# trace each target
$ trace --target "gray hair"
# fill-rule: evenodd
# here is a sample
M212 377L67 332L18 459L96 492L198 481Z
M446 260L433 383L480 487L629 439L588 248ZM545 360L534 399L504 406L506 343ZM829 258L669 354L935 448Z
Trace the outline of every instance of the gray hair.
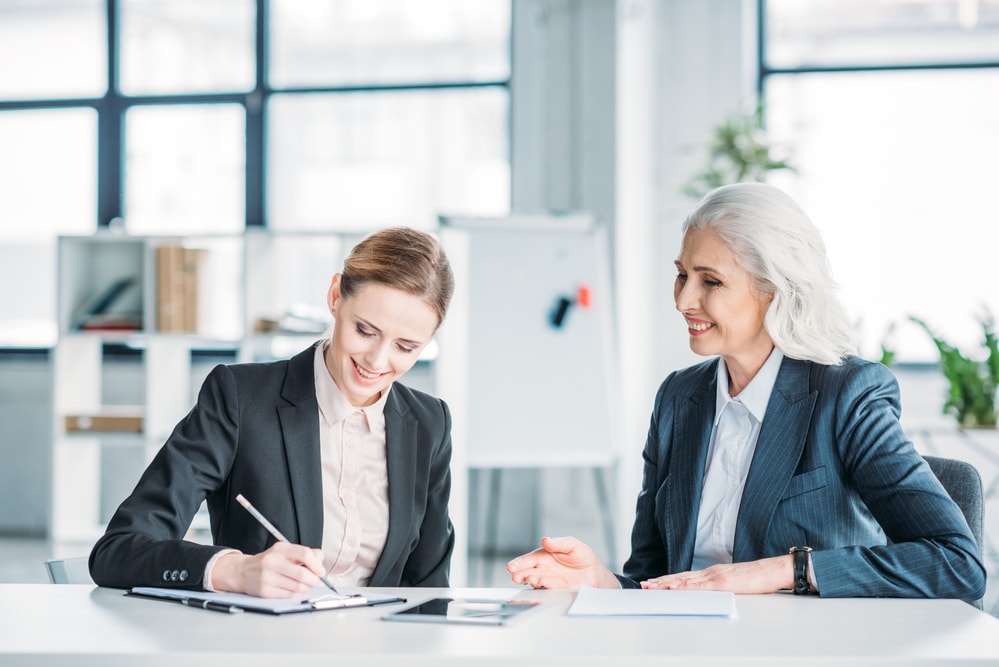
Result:
M765 329L777 348L787 357L835 366L857 350L846 310L838 298L825 246L819 231L796 202L777 188L762 183L739 183L720 187L708 193L683 223L683 236L691 229L711 229L733 253L739 265L750 274L757 291L774 296L764 319Z

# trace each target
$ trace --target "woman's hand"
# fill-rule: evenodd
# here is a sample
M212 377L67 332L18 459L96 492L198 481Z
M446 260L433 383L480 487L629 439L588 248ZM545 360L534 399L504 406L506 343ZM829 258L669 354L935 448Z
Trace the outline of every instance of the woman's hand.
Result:
M319 576L325 573L321 550L294 544L278 542L263 552L252 556L234 552L220 556L212 570L212 587L216 590L243 593L260 597L281 598L304 593L315 587L323 585Z
M761 594L772 593L782 589L793 588L793 561L791 555L783 555L759 560L739 563L714 565L699 571L691 571L668 575L641 582L641 588L646 589L673 590L711 590L728 591L739 594Z
M611 571L601 563L590 547L575 538L569 537L549 538L542 538L541 548L518 557L508 563L506 569L510 573L514 583L530 585L534 588L565 589L577 589L583 586L607 588L619 588L620 584Z

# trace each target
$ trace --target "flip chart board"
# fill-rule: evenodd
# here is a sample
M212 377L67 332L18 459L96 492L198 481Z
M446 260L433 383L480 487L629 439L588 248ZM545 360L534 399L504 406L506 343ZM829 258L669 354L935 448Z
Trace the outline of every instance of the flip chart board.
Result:
M613 327L614 307L610 278L608 250L603 226L588 215L559 216L515 216L498 219L441 217L440 239L455 269L456 291L441 352L445 373L440 386L445 397L459 412L468 468L608 466L615 457L617 385Z

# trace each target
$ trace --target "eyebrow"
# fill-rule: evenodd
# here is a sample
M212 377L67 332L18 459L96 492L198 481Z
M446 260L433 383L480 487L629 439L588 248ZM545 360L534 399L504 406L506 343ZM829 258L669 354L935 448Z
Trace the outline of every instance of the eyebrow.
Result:
M381 329L365 319L355 315L355 319L359 322L372 329L379 334L383 333ZM398 340L401 342L408 343L414 346L418 346L424 343L410 339L402 338Z
M720 276L726 275L722 271L710 266L694 266L689 270L699 272L707 272L717 274ZM676 268L680 269L684 268L682 264L679 260L675 260L674 264Z

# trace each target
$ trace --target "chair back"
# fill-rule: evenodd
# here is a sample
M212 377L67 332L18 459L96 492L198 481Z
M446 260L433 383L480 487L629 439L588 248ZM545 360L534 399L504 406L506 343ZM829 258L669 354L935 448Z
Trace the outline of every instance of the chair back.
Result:
M51 559L44 562L49 576L50 582L54 584L95 584L89 573L88 556L59 559Z
M935 456L924 456L931 469L949 495L961 510L979 547L980 552L984 554L984 492L980 474L975 466L965 461ZM977 600L975 606L983 608L983 600Z

